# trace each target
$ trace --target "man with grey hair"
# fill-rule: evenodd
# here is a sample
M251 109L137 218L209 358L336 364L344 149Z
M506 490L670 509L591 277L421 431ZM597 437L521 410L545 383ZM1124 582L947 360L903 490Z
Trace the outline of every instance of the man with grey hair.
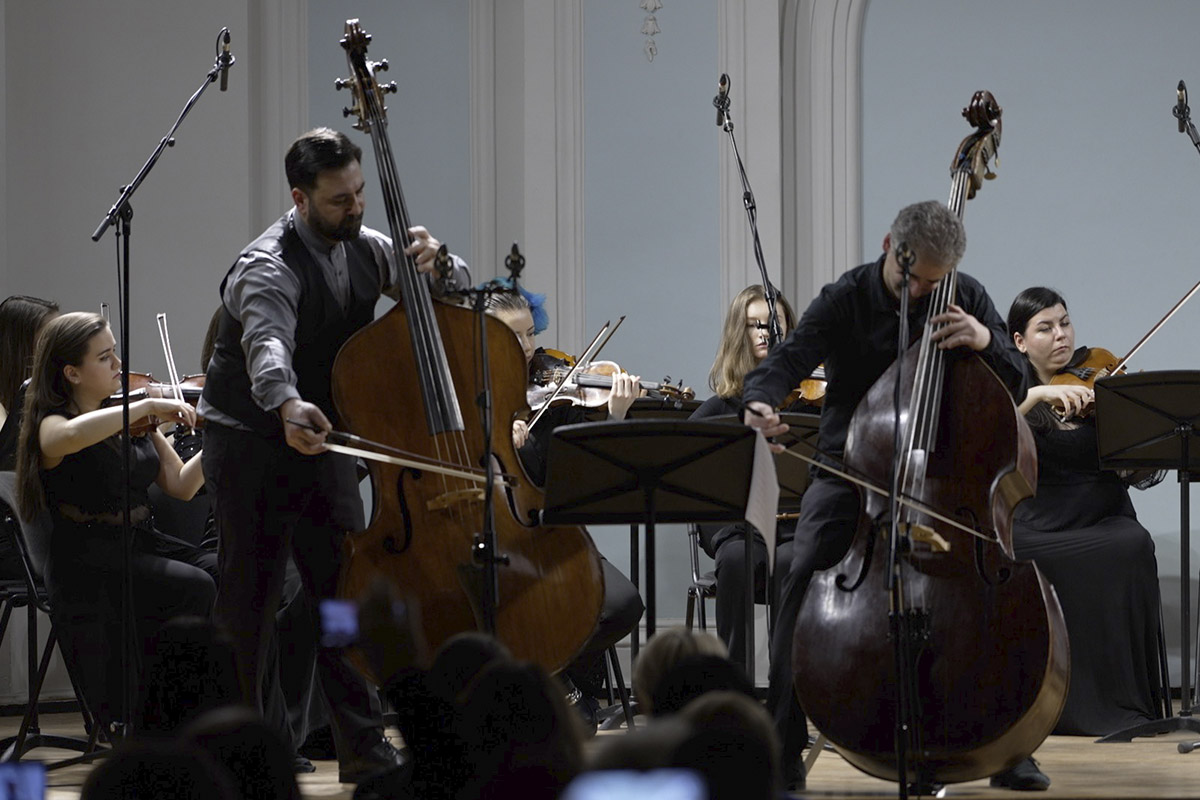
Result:
M883 254L875 261L850 270L814 299L788 338L745 378L746 422L771 437L787 431L774 408L820 364L824 364L827 386L819 430L819 450L841 462L852 415L863 397L896 358L901 294L905 289L904 274L896 255L903 245L915 256L907 286L910 343L921 336L929 311L930 295L960 261L967 245L964 229L956 215L936 200L903 207L882 243ZM860 497L853 484L819 471L804 495L797 525L792 563L775 566L786 571L773 627L768 705L783 743L783 769L794 770L793 783L802 784L804 776L799 758L807 739L807 723L794 693L791 661L795 623L813 572L835 566L850 546L860 511ZM1026 391L1025 369L1001 318L980 282L960 272L957 276L956 302L930 321L941 326L930 335L940 349L968 348L978 353L1020 402ZM995 776L993 785L1044 790L1050 783L1030 759L1015 768L1020 774Z

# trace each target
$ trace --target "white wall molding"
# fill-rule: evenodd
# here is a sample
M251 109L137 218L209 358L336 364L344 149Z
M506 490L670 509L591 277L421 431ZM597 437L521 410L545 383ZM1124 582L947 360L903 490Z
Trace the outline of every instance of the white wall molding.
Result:
M565 323L557 328L560 346L572 353L581 352L587 341L585 304L584 153L583 20L582 0L559 0L555 5L554 89L556 146L555 151L555 261L557 277L555 295L559 318Z
M498 232L496 83L497 79L495 6L493 0L469 0L470 84L470 131L471 241L476 277L482 280L495 275L490 267L501 248Z
M861 55L863 23L869 0L783 0L782 41L783 238L784 292L803 309L821 287L861 261Z
M250 156L248 240L276 220L288 204L288 192L284 168L284 157L290 144L309 127L308 0L255 0L249 7L250 31L241 57L234 45L235 57L245 58L247 66L242 76L234 75L231 79L241 78L249 81Z
M758 226L768 275L777 285L783 272L781 239L782 207L780 56L780 0L718 0L718 71L713 76L714 95L720 72L730 75L730 118L758 209ZM746 285L762 282L753 250L753 241L744 205L742 185L729 135L721 131L719 147L721 294L722 310Z
M568 352L577 352L585 342L583 82L583 0L524 0L521 15L504 15L499 20L472 5L472 22L480 27L472 42L488 37L486 26L492 27L491 79L488 75L487 54L473 53L472 90L493 94L492 106L480 96L473 99L473 137L473 185L482 189L472 209L473 238L483 249L475 254L481 275L502 271L503 258L513 241L518 241L529 265L526 274L531 285L546 293L551 307L551 326L544 338ZM494 164L494 190L488 191L489 174L482 161L489 157ZM488 113L494 122L491 142L485 129Z

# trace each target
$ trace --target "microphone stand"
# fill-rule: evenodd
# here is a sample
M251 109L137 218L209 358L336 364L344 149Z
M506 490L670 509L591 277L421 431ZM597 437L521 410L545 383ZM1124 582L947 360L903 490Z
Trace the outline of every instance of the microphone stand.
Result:
M505 258L505 266L510 272L512 287L506 288L491 281L482 288L461 292L473 300L473 309L479 316L481 368L481 391L476 400L480 410L484 448L482 454L485 476L482 526L472 545L472 560L484 571L481 586L481 607L484 631L495 636L499 599L498 566L510 564L509 556L497 552L494 506L494 493L496 476L492 442L493 429L490 361L488 348L486 311L489 298L494 294L519 293L519 276L525 265L525 259L514 242L510 255Z
M783 339L776 306L777 291L769 279L757 225L757 205L738 148L734 134L734 125L729 114L730 102L728 91L728 75L722 74L719 84L719 92L712 102L717 109L717 123L727 134L733 150L743 189L743 201L753 241L753 250L760 274L768 309L769 347L773 348Z
M132 527L130 482L131 460L129 384L130 342L130 242L133 211L130 200L167 147L175 145L174 134L203 93L233 61L221 55L219 43L216 61L198 90L190 97L176 121L131 182L120 188L120 196L91 236L93 241L99 241L107 229L115 223L118 248L117 268L120 281L119 327L121 343L123 501L122 530L122 558L121 667L123 676L121 706L122 720L114 722L111 734L122 737L129 735L132 722L132 701L136 690L132 651L134 628L133 612L132 557L133 531ZM226 27L218 35L218 42L229 31Z

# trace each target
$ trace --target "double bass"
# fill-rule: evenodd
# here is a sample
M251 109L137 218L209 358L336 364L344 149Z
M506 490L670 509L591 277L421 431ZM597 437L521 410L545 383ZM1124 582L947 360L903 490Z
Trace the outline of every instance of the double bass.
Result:
M371 461L370 474L374 500L372 518L365 531L348 535L338 595L357 600L380 578L418 602L425 640L434 648L458 632L489 629L484 570L475 558L485 514L493 515L499 559L493 632L519 658L534 661L553 673L569 663L592 634L602 606L604 585L600 558L587 532L577 527L541 527L532 521L542 504L541 491L524 476L511 440L512 420L526 412L527 367L518 338L499 319L485 315L492 410L488 421L477 413L480 317L467 307L433 297L428 283L403 251L410 243L410 222L387 133L383 96L396 85L381 86L374 77L387 63L366 61L369 37L355 20L348 20L343 40L353 77L337 85L353 89L357 128L371 135L390 231L397 257L402 301L351 337L340 350L333 367L333 400L341 421L354 435L442 464L456 464L459 473L480 472L487 433L504 481L493 510L485 506L481 482L418 467ZM361 652L350 651L351 662L378 683Z
M796 694L808 717L850 763L873 776L923 787L988 777L1016 765L1034 751L1054 727L1065 702L1069 667L1067 632L1054 590L1033 564L1014 560L1010 527L1013 508L1037 486L1035 440L1003 383L979 357L937 349L928 322L922 336L870 389L853 415L846 445L847 469L867 477L876 486L891 486L894 459L899 465L900 495L940 514L890 508L887 500L868 493L850 550L839 564L813 577L798 616L792 653ZM1000 109L989 92L977 92L963 114L977 129L961 143L953 161L950 207L961 218L965 201L979 189L999 141ZM953 303L956 273L952 270L931 297L929 319ZM888 564L890 524L894 515L908 534L894 564ZM897 395L903 432L899 459L894 446Z

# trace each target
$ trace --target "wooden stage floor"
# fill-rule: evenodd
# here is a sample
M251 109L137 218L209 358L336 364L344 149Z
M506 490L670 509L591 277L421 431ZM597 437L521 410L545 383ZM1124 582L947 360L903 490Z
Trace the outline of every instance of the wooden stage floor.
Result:
M1184 755L1177 751L1178 742L1200 740L1200 735L1178 733L1122 744L1098 744L1088 737L1050 737L1035 755L1053 784L1046 793L1018 793L989 787L986 780L948 786L945 796L952 798L1114 798L1200 798L1200 750ZM818 758L808 779L807 789L795 797L831 799L858 798L873 800L898 796L894 785L861 774L834 753L826 751ZM315 774L299 776L303 797L351 800L353 785L338 783L336 762L318 760ZM91 766L79 765L49 772L47 800L75 800ZM42 733L79 736L83 729L76 714L52 714L42 717ZM19 717L0 717L0 738L16 734ZM32 752L30 756L50 762L73 755L62 751L48 749ZM622 731L602 732L599 737L624 735Z

